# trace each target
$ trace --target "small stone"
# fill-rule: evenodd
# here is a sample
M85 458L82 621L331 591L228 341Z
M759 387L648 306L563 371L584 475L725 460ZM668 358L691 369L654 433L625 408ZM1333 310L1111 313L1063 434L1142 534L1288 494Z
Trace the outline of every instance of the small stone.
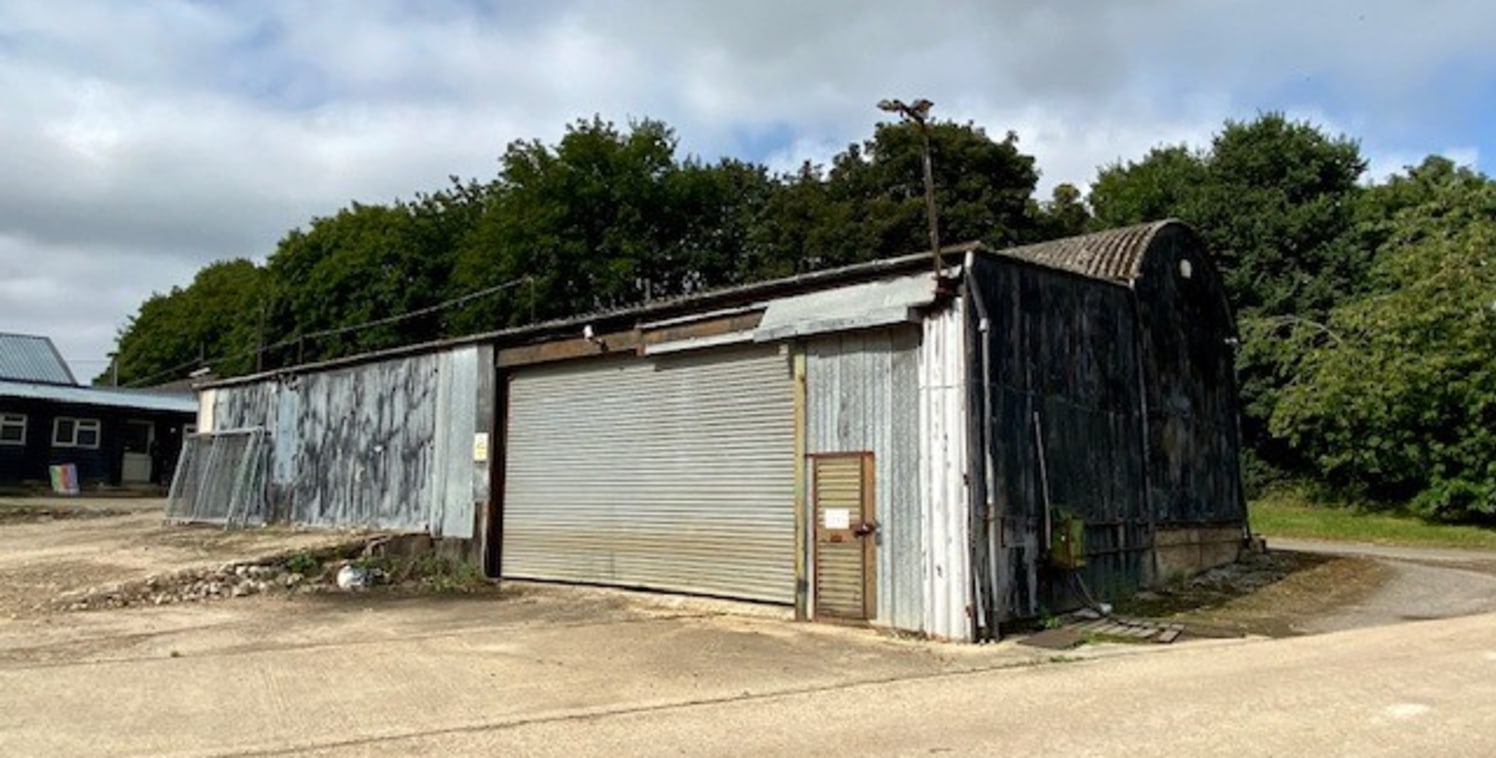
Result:
M231 597L242 597L250 593L250 589L245 585L235 585L231 592Z
M250 566L240 565L235 567L234 572L235 576L239 578L243 578L249 575Z
M285 577L284 582L286 587L292 587L300 583L304 580L304 576L298 572L293 572Z

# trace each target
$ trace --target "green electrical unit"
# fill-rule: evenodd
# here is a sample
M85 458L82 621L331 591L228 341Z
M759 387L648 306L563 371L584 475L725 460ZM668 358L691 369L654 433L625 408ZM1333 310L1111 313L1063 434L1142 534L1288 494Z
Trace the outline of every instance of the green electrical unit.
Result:
M1083 520L1066 515L1056 514L1053 524L1051 551L1051 562L1055 567L1068 570L1080 569L1086 565L1085 548L1085 524Z

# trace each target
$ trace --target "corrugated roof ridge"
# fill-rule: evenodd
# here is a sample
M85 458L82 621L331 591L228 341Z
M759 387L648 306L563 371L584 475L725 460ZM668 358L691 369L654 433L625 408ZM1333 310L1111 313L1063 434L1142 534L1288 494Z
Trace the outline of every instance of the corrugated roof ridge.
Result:
M1021 259L1099 279L1130 282L1139 274L1141 262L1155 235L1165 227L1183 222L1169 218L1156 221L995 251L997 254Z

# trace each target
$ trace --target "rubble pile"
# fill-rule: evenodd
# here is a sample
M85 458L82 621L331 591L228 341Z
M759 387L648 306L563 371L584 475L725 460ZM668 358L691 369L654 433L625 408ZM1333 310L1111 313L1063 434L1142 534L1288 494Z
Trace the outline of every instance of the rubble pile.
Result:
M78 596L64 596L53 603L62 609L73 611L210 601L275 592L294 592L309 589L331 580L326 570L311 576L290 569L282 563L230 563L217 568L190 569L169 574L147 576L142 580L93 588Z

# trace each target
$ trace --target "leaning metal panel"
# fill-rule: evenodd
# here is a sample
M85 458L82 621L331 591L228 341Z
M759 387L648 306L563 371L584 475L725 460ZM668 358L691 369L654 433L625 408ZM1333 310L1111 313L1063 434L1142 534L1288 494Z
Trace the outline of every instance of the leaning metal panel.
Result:
M267 519L267 491L270 469L270 437L265 429L256 427L190 435L185 440L168 498L166 516L168 521L179 523L221 523L225 528L264 524Z

